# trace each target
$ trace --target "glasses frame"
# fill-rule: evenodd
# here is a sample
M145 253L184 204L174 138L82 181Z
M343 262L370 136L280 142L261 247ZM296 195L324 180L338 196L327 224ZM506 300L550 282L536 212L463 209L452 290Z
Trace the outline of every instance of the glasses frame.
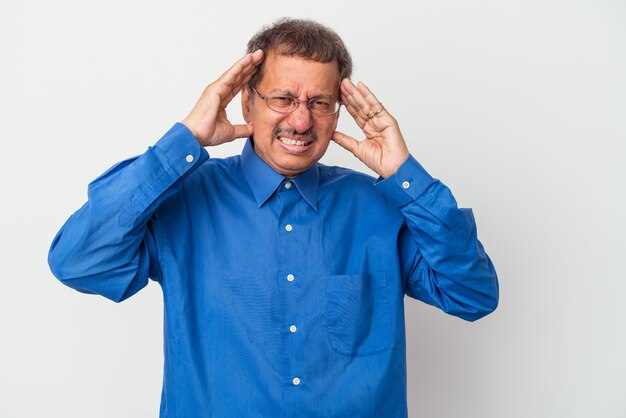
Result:
M317 98L312 98L308 100L300 100L294 97L286 95L269 97L263 95L257 91L254 87L250 86L251 89L262 99L263 99L266 105L269 109L278 113L285 114L289 114L294 112L298 108L301 103L306 104L307 109L314 115L319 116L330 116L334 115L338 113L340 109L342 104L343 104L341 100L336 100L336 103L338 103L337 109L333 113L323 114L318 113L312 110L309 106L310 102L317 100ZM281 111L275 109L269 105L268 100L278 97L287 97L291 99L296 103L295 107L291 110L287 111Z

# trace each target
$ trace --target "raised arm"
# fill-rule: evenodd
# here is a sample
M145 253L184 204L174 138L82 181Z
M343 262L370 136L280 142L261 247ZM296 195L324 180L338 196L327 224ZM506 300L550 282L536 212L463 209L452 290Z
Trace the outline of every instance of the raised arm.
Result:
M70 217L54 239L50 249L48 261L53 274L65 284L82 292L100 294L114 301L121 301L131 296L146 285L149 277L160 281L161 275L158 260L158 253L149 220L160 203L179 189L185 177L189 175L207 159L208 155L202 146L215 145L249 135L253 132L251 125L234 125L229 122L224 109L249 79L262 59L262 51L257 51L240 59L216 81L207 86L198 102L188 117L182 123L178 123L142 155L117 164L91 183L88 188L88 202Z
M450 191L444 184L430 176L410 154L401 133L397 122L363 83L356 85L346 78L341 85L342 101L367 138L360 141L336 131L332 139L351 152L371 169L381 176L376 185L399 209L406 219L406 227L402 230L399 242L405 294L440 308L446 312L467 320L475 320L493 311L498 304L498 281L494 267L478 239L472 209L460 209Z

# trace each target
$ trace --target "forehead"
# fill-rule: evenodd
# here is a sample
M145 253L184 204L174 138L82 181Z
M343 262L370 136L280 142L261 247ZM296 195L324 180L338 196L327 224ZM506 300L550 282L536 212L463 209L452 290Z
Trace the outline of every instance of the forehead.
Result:
M339 86L339 72L338 65L336 61L325 63L318 62L313 60L297 56L289 56L270 53L265 60L263 76L259 83L265 94L270 94L270 91L279 92L290 93L298 96L303 94L309 96L322 94L331 95L337 95Z

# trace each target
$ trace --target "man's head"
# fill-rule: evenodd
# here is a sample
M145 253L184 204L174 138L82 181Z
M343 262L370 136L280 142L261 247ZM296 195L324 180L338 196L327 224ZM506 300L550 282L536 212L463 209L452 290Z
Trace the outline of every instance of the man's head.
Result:
M245 120L253 124L255 152L275 170L287 176L295 176L315 164L325 153L337 123L338 109L334 103L339 100L339 86L342 79L350 76L352 69L351 58L344 44L336 33L322 25L309 20L282 19L257 33L248 43L248 53L262 49L265 57L242 94L242 108ZM273 104L271 109L268 104L288 100L294 98L300 101L296 109L291 112ZM284 99L268 101L276 96Z

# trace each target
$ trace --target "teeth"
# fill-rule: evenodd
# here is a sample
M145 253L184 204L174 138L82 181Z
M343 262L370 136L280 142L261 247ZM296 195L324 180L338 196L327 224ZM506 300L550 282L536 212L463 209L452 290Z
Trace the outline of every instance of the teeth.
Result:
M302 146L310 144L310 141L303 141L287 138L282 137L278 137L278 140L285 144L289 145L293 145Z

